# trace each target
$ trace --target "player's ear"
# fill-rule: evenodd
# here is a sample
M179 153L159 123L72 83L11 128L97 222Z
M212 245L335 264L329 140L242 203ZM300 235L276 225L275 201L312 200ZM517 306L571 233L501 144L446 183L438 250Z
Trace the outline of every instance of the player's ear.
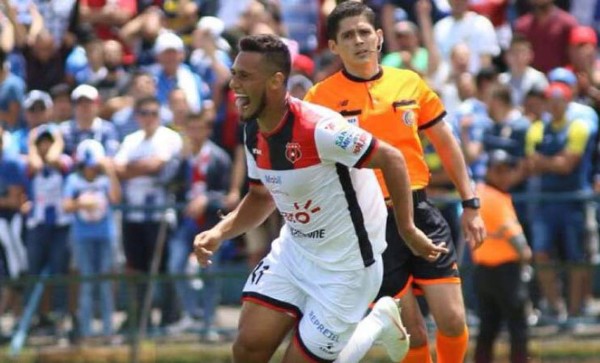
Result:
M337 49L337 45L336 41L330 39L329 41L328 39L328 47L331 52L336 55L338 55Z
M269 86L273 88L277 88L284 87L285 89L285 75L281 72L277 72L271 76L269 80Z

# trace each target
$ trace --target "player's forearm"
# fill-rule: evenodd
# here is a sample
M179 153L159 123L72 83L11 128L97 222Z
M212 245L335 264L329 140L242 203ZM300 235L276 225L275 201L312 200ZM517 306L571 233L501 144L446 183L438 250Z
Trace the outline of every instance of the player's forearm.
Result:
M242 200L236 209L227 215L214 227L221 235L221 240L227 240L238 236L262 224L275 209L275 205L270 195L261 194L249 192Z

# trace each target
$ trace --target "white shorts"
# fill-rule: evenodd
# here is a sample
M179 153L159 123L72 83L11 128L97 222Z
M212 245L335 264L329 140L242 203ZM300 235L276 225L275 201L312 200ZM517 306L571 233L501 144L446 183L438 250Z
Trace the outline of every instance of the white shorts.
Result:
M299 319L298 331L295 337L304 353L317 361L333 361L349 340L358 322L364 317L369 305L375 298L382 282L383 272L383 263L380 255L375 255L375 263L368 267L360 270L340 271L325 269L296 251L289 249L282 251L277 240L273 242L271 251L256 267L250 274L243 291L243 300L260 304L278 311L283 311Z

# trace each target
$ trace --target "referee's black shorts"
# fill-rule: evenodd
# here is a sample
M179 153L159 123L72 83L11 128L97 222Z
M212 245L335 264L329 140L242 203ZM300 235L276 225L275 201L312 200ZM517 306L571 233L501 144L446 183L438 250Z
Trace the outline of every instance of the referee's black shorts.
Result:
M421 189L413 191L414 215L415 225L425 233L436 245L445 242L449 252L443 255L436 261L430 262L413 254L399 235L396 225L393 208L388 205L388 214L386 234L387 247L383 254L384 270L383 284L377 297L386 296L402 297L411 283L417 287L434 284L449 283L460 283L456 251L449 226L437 208L427 200L425 191Z

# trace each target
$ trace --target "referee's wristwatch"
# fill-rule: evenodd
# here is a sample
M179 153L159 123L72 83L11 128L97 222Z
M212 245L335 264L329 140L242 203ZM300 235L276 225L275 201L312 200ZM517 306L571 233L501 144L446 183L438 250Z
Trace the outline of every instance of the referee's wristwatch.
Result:
M462 206L463 208L476 209L476 210L480 208L480 200L478 197L474 197L474 198L467 199L462 201Z

